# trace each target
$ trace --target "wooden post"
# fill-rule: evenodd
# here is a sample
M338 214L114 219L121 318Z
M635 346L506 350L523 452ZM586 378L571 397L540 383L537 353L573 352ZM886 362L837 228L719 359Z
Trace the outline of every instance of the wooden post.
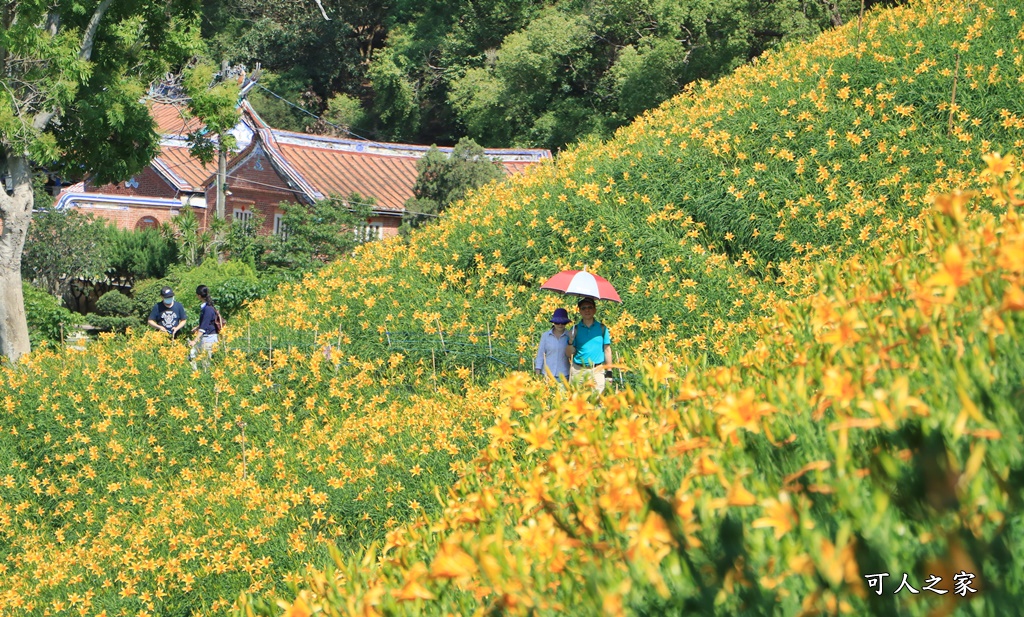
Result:
M952 133L955 104L957 87L958 75L960 63L960 53L958 52L956 57L956 61L953 80L952 95L950 107L950 111L948 125L948 132Z
M245 432L244 432L246 424L245 422L239 421L237 424L241 431L242 447L243 481L247 476L246 446L245 437Z
M445 345L445 341L444 341L442 328L439 320L435 320L437 324L438 328L438 332L441 343L442 351L447 352Z

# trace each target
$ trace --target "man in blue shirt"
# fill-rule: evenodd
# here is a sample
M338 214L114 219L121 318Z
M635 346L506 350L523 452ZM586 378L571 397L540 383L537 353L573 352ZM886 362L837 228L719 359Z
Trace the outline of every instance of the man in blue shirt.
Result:
M173 290L165 286L161 291L162 301L157 303L153 308L149 317L148 324L156 330L166 332L173 338L186 325L187 317L183 304L175 300Z
M567 357L571 358L570 381L574 383L591 383L600 395L605 387L605 372L612 365L611 342L610 333L606 327L595 319L596 309L595 301L591 298L584 297L578 303L581 319L572 330L566 350Z

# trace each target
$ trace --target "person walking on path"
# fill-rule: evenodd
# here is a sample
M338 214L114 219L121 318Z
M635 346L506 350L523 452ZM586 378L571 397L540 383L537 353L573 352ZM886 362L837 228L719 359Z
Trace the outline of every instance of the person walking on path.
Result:
M164 287L161 291L162 301L157 303L153 308L148 319L148 325L157 330L165 332L173 339L186 324L187 320L187 314L182 304L175 300L173 290L169 287Z
M550 321L553 325L551 329L544 332L541 337L534 365L537 375L547 375L563 384L569 379L569 359L565 352L569 336L566 330L566 324L571 323L565 308L556 308Z
M203 362L204 368L208 368L214 346L219 340L219 332L217 328L217 312L207 286L201 285L196 288L196 294L201 302L198 328L194 329L195 335L191 342L189 357L193 370L197 370L196 357L200 352L205 355Z
M578 303L581 319L571 330L565 356L571 359L570 374L570 383L590 383L600 395L605 390L606 370L609 371L612 363L611 338L608 329L595 319L596 305L593 299L584 297Z

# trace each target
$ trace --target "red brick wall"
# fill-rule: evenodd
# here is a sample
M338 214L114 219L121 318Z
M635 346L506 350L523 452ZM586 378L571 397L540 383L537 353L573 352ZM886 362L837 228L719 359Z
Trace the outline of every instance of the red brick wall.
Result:
M177 189L171 185L150 166L148 166L132 178L139 183L137 188L126 186L126 182L122 182L100 186L94 186L86 178L85 185L85 192L117 195L125 195L167 198L175 198L179 195Z
M227 180L227 189L231 194L225 197L225 215L229 221L234 219L234 210L254 211L264 216L263 234L273 234L274 215L283 211L277 205L283 201L298 203L299 197L295 192L287 188L287 181L278 174L266 156L253 154L239 165L230 169ZM214 188L210 187L208 192L211 209L215 209ZM256 169L258 164L263 169Z
M83 213L90 214L97 218L109 221L121 229L137 229L143 219L153 219L158 225L170 221L172 217L179 213L179 208L136 206L120 206L112 204L86 204L78 209ZM196 214L200 217L200 221L204 221L205 213L197 209Z
M381 222L383 225L383 235L384 239L398 235L398 230L401 224L401 216L379 216L375 217L371 217L370 222Z

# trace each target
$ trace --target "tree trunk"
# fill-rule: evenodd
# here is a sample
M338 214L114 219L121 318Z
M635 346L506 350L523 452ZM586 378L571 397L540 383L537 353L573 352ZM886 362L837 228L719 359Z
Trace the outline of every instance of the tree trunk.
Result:
M12 178L14 190L12 195L7 195L6 191L0 190L0 216L2 223L0 234L0 353L14 363L30 350L30 346L22 286L21 271L22 252L31 218L34 198L33 194L29 161L23 153L19 155L7 150L7 170Z

